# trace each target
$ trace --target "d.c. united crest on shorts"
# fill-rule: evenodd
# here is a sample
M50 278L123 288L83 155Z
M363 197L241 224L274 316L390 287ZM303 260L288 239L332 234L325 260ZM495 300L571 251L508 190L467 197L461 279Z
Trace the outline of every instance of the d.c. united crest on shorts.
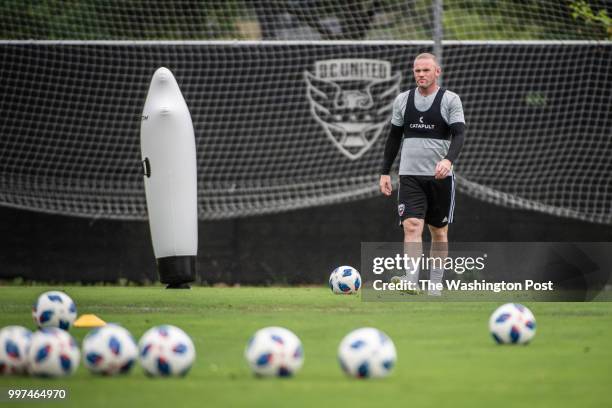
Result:
M353 160L362 156L375 142L390 119L394 100L400 89L401 75L399 71L392 75L390 62L371 59L331 59L316 62L314 72L305 71L304 76L307 87L307 94L313 118L320 124L331 141L344 155Z
M399 204L398 207L398 213L400 217L404 215L403 214L405 210L405 204Z

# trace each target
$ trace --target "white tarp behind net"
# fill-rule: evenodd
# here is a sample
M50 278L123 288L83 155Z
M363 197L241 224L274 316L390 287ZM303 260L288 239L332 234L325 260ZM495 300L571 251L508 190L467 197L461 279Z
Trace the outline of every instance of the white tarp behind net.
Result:
M0 205L64 214L115 219L145 219L146 214L139 146L140 115L151 75L161 65L173 70L192 113L197 140L200 219L238 217L348 201L377 195L379 171L394 95L413 86L410 74L411 60L417 53L434 49L432 1L275 2L150 2L137 13L132 12L135 2L83 2L67 11L31 7L29 13L20 2L4 2L0 68ZM612 44L598 22L571 15L576 9L551 1L458 2L444 1L443 84L462 97L468 125L467 141L456 169L460 191L490 202L612 225L611 134ZM49 12L56 20L40 17Z

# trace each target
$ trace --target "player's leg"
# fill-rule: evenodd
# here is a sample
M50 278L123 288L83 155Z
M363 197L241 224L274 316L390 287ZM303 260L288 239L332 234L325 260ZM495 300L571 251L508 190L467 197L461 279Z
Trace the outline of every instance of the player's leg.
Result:
M434 261L430 266L430 284L438 285L436 288L430 287L427 294L434 296L441 296L441 290L437 288L442 284L444 273L444 261L448 254L448 224L442 227L437 227L432 225L428 225L432 241L430 252L430 258Z
M432 243L430 251L431 258L432 257L440 258L445 259L448 255L448 224L441 227L437 227L433 225L428 225L431 237Z
M404 233L404 243L422 243L422 235L424 227L424 219L422 219L411 217L412 218L407 218L402 221L402 225Z
M433 225L428 225L431 236L432 242L439 243L448 243L448 224L445 225L441 227L437 227Z
M450 176L440 180L433 180L428 187L428 197L429 209L426 218L432 241L430 253L433 263L430 267L430 282L439 286L443 281L444 269L443 267L445 258L448 256L448 225L452 222L454 206L454 177ZM437 289L433 289L428 292L431 295L440 295L441 291Z
M422 253L422 236L424 225L424 219L427 209L427 200L421 180L416 176L400 176L400 186L398 192L398 212L404 233L404 254L408 255L409 262L402 276L395 277L395 281L400 280L410 283L414 289L408 292L412 293L417 293L417 289L420 269L419 266Z
M404 281L411 282L414 289L409 290L408 293L415 294L419 293L419 280L421 255L423 254L422 240L422 236L425 220L411 217L404 220L402 224L404 231L404 254L408 255L410 262L404 270Z
M398 191L398 212L400 223L404 232L404 242L407 243L413 242L418 243L422 242L422 236L424 225L424 220L427 212L428 200L424 185L421 177L417 176L400 176L400 183Z

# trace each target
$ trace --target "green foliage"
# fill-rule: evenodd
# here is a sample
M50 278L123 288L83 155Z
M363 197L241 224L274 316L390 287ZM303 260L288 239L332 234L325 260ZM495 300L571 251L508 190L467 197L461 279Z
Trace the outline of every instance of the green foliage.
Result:
M572 11L572 17L577 20L582 20L592 28L594 27L597 31L597 27L601 28L603 38L607 37L608 39L612 39L612 18L607 13L606 9L601 9L596 13L592 10L590 5L585 0L573 0L569 6Z
M179 40L210 39L258 39L257 26L261 26L261 13L292 14L300 24L307 25L327 39L381 39L414 40L431 39L433 27L432 8L433 0L311 0L298 2L289 0L221 0L211 1L189 0L172 1L150 0L3 0L0 4L0 39L37 39L132 40L173 39ZM548 1L534 0L444 0L444 38L451 40L496 40L601 39L612 38L612 21L600 0L593 0L597 6L592 6L585 0ZM329 17L335 17L343 29L339 34L327 33L325 26L319 23ZM239 27L246 27L247 32L240 32Z
M244 1L234 0L220 2L202 2L198 0L182 0L178 2L155 0L107 0L103 1L89 0L4 0L0 6L0 37L7 39L84 39L122 40L173 39L181 40L200 39L234 38L238 36L235 25L236 20L245 13Z
M446 39L467 40L524 40L595 39L599 38L595 30L585 28L572 17L568 2L545 2L538 0L445 0L444 26Z

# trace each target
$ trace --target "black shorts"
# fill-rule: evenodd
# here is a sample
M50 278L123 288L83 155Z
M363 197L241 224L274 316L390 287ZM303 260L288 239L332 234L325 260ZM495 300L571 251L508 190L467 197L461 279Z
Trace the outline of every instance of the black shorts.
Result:
M453 216L455 200L455 184L454 175L448 176L443 179L438 180L431 176L419 176L401 175L398 193L398 212L401 225L404 220L408 218L413 218L424 219L425 223L439 228L453 222Z

